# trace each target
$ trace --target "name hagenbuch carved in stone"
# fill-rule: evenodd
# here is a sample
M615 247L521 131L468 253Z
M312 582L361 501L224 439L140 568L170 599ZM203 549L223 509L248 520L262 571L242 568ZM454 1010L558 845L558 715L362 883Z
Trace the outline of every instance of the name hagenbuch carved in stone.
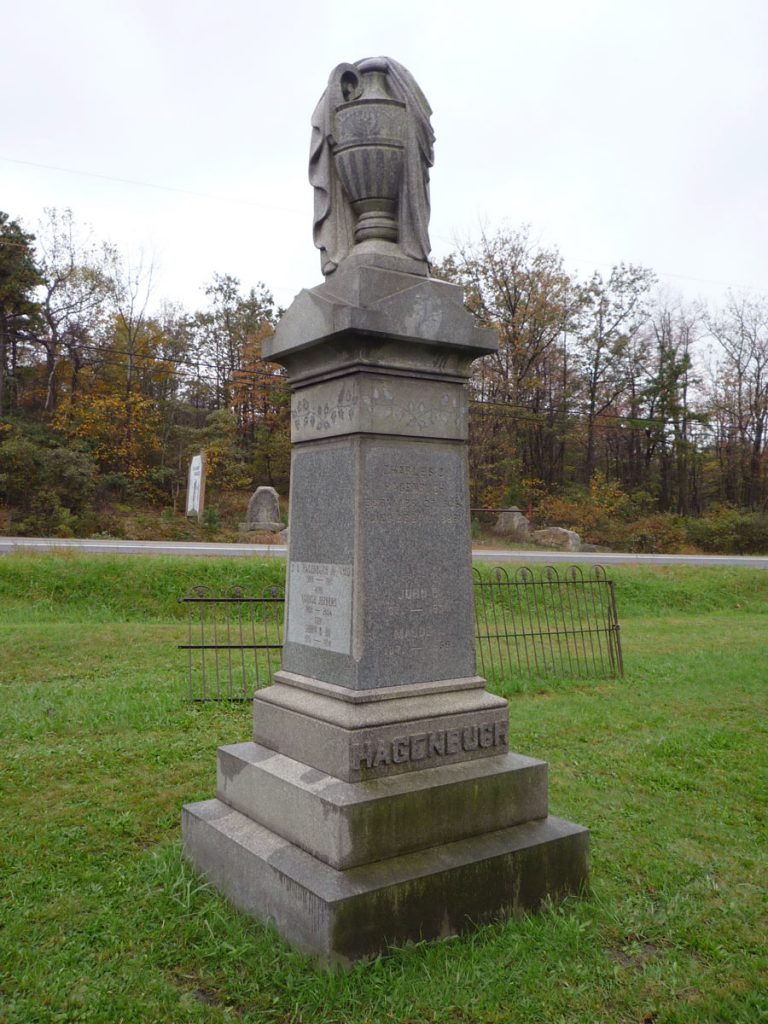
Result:
M478 750L498 747L506 750L508 726L504 720L429 732L420 732L391 739L369 740L352 747L352 770L359 770L364 767L375 768L391 764L401 764L434 759L438 764L440 759Z

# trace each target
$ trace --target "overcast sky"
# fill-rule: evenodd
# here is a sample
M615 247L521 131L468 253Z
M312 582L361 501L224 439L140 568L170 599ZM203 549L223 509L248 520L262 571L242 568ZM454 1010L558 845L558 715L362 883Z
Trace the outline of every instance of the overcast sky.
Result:
M569 268L585 276L621 260L650 266L684 294L717 300L727 288L768 290L768 0L538 0L495 2L240 0L3 0L0 72L0 207L32 230L45 206L64 207L135 258L142 248L156 263L155 297L179 300L192 308L204 303L202 288L215 272L235 274L246 287L263 280L285 306L297 291L322 279L311 237L312 194L306 171L312 110L335 64L384 53L411 70L433 107L437 144L432 179L432 245L435 259L447 254L456 238L477 235L481 227L530 223L535 239L560 249Z

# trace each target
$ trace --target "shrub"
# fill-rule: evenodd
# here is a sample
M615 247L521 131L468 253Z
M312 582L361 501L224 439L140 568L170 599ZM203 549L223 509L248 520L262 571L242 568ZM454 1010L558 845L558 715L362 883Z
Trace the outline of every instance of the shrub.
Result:
M13 433L0 447L0 495L10 504L25 510L32 510L36 499L38 509L49 508L53 494L61 506L77 511L88 504L93 496L95 483L95 466L92 459L82 451L57 446L49 447L19 433Z
M56 492L62 504L68 508L78 510L90 503L95 490L96 467L90 456L81 451L58 447L48 451L45 463L45 473L47 486Z
M732 554L756 554L768 552L768 516L764 513L756 513L723 505L715 508L700 518L693 518L686 520L686 529L689 540L703 551L715 553Z
M657 553L662 554L679 552L686 544L686 533L685 520L681 517L666 513L658 513L646 516L624 525L623 533L626 539L625 547L629 550L640 553Z
M217 531L221 525L221 520L218 506L214 505L209 505L204 508L202 519L202 526L207 533L211 533Z
M78 518L68 509L62 506L58 496L54 491L43 488L35 492L30 503L31 513L16 524L16 534L23 536L50 536L66 538L74 536L77 532Z
M547 495L540 500L535 516L537 526L561 526L576 531L583 539L593 543L614 545L623 537L622 520L628 520L635 512L632 500L615 481L607 481L602 474L596 473L592 479L588 493L563 496Z
M768 553L768 513L744 513L736 539L738 554L763 554Z
M104 473L99 476L98 485L98 492L100 497L110 497L123 500L128 497L131 486L131 480L125 473Z

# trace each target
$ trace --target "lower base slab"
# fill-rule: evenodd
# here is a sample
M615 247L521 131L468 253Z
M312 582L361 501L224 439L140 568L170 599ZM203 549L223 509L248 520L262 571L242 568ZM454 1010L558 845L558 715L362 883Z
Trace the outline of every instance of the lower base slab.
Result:
M327 962L345 966L406 942L445 937L465 930L468 926L536 909L547 897L556 901L585 887L587 879L588 829L552 817L343 871L336 870L216 799L184 806L182 826L185 858L240 910L263 922L272 922L288 943Z

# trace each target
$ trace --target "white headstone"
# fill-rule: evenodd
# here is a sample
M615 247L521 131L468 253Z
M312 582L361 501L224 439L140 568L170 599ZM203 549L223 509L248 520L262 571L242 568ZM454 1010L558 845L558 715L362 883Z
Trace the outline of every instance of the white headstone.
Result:
M203 454L198 454L193 457L190 464L188 479L186 510L186 515L190 517L195 516L199 520L202 516L204 505L205 463Z

